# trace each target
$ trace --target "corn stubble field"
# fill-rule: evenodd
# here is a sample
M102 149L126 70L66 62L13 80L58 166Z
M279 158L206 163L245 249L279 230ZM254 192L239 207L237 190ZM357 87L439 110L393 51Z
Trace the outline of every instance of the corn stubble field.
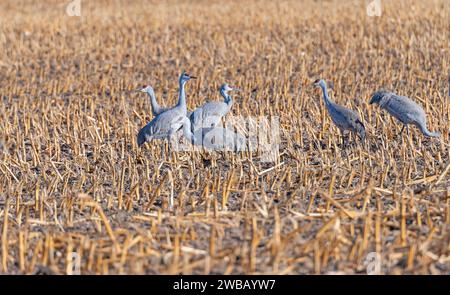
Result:
M379 258L382 274L450 274L450 165L449 131L450 103L446 93L449 64L449 4L443 1L382 1L382 17L367 17L364 1L174 1L156 2L134 1L82 1L82 17L68 17L65 12L66 4L59 1L7 1L0 2L0 167L1 273L20 274L46 273L61 274L72 273L74 252L81 258L81 274L365 274L374 255ZM187 83L187 106L190 110L209 100L219 100L218 86L226 82L243 90L234 96L233 116L279 116L281 142L275 163L262 162L260 152L171 152L158 141L137 148L137 131L153 118L146 94L130 92L145 83L153 86L162 105L175 105L177 98L177 78L183 69L200 78ZM398 138L401 125L385 112L367 103L372 93L384 87L420 102L428 115L429 130L442 132L441 140L425 138L415 126ZM339 133L326 112L320 91L309 85L318 77L333 82L332 100L360 112L369 135L364 145L350 137L350 145L343 151ZM172 210L168 207L171 195L176 200Z

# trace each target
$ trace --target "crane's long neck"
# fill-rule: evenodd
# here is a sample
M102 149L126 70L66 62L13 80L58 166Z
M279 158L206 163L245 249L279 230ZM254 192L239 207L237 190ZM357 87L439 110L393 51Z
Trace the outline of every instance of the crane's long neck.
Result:
M322 85L322 83L320 86L322 90L323 94L323 96L325 103L327 106L331 106L332 104L332 103L330 99L328 94L326 85Z
M223 98L224 98L224 101L228 106L230 109L233 103L233 100L231 96L232 95L229 95L227 91L223 90L221 90L220 93Z
M156 100L155 94L153 90L148 90L147 93L149 96L152 109L153 116L154 115L156 115L160 113L161 111L161 109Z
M186 102L185 91L185 86L186 82L184 81L180 81L179 86L179 98L178 105L176 106L183 108L185 110L187 110Z

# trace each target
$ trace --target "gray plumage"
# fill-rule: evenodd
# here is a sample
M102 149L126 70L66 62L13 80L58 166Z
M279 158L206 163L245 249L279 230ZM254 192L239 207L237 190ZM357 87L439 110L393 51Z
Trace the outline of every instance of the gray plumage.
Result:
M139 146L154 139L171 139L174 134L181 129L190 142L194 139L191 130L191 125L187 115L185 92L185 84L191 79L195 79L195 77L191 77L183 71L179 79L180 88L179 93L179 100L176 106L164 112L160 113L149 123L139 131L137 140Z
M215 127L220 123L222 118L229 112L234 102L228 92L236 89L231 88L228 84L223 84L220 88L220 93L224 99L224 101L207 102L202 106L194 110L190 116L190 118L193 130L206 127Z
M345 144L344 133L345 130L355 133L364 141L366 134L365 127L358 113L345 107L339 105L331 101L328 95L326 82L321 79L315 81L314 85L321 88L323 92L323 96L327 110L333 122L338 128L342 134L343 145Z
M401 96L391 92L383 91L378 91L373 94L369 104L378 104L380 108L384 109L389 113L400 121L403 125L401 132L402 133L405 127L409 124L415 125L425 136L432 137L439 137L441 133L437 132L432 132L427 129L426 116L425 112L422 107L413 101L409 98L405 96Z
M171 109L172 108L165 107L161 107L157 102L155 94L153 89L149 84L148 86L144 86L140 89L138 90L141 92L147 93L150 99L151 108L153 116L156 116L162 113ZM189 116L193 113L191 111L187 111L187 117L191 117Z

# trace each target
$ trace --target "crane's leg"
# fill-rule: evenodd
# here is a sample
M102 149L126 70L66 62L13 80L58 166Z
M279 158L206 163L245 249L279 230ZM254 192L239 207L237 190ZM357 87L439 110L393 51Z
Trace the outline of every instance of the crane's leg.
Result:
M358 137L356 133L352 132L349 132L348 139L349 137L349 143L351 140L351 146L353 147L357 146L357 141Z
M345 131L341 130L342 142L342 148L345 149L345 139L344 132Z
M403 132L405 128L408 136L409 136L409 130L407 124L403 124L402 128L399 134L397 135L400 136L404 133Z
M407 137L405 138L402 137L402 144L405 142L407 142L409 137L409 130L407 125L405 123L404 128L406 129Z
M354 142L355 146L358 146L358 140L360 141L363 146L364 140L358 133L353 133Z
M175 145L175 137L176 131L174 129L170 129L168 136L168 144L170 152L172 150L172 146ZM175 146L175 151L177 148L177 146Z
M165 154L165 148L166 144L165 141L162 141L160 147L161 151L160 149L160 157L163 158Z
M397 140L399 136L400 137L402 141L403 144L403 139L402 135L404 130L406 126L406 124L403 124L403 125L400 131L396 136L396 138Z
M342 139L342 143L341 154L343 157L347 157L346 144L344 143L346 143L345 139L344 130L342 130L340 129Z
M406 129L407 137L409 137L409 129L407 125L408 124L403 124L403 126L399 134L397 135L400 136L401 136L402 144L404 141L404 139L402 135L404 130L405 129Z

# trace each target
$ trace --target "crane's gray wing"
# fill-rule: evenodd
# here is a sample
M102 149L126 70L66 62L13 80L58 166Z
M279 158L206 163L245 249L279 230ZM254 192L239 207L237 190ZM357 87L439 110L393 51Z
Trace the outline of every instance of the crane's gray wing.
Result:
M396 95L391 95L388 101L384 104L383 108L385 109L392 115L398 119L403 123L410 123L415 122L418 120L422 120L425 118L425 114L421 106L420 106L410 99L408 97Z
M158 127L159 125L162 132L164 132L167 130L168 134L169 133L177 131L182 128L184 122L185 116L183 115L175 109L167 111L159 116L160 118L158 121Z
M185 117L176 110L169 110L163 113L162 113L157 116L149 123L140 130L138 134L138 144L140 145L147 141L154 139L158 139L165 138L182 128Z
M138 142L138 146L140 146L146 142L155 139L164 137L164 136L168 134L163 134L161 128L160 124L158 124L158 116L142 128L141 129L138 134L137 140Z
M226 116L229 110L229 108L227 104L223 102L212 102L205 104L202 108L202 118L204 127L214 127L219 125L221 121L222 117Z
M355 112L347 108L337 104L333 103L329 110L330 111L330 115L333 121L339 128L346 129L351 129L355 126L355 122L357 121L361 121L358 114Z
M223 117L221 116L225 116L228 111L228 106L226 103L222 102L209 102L202 107L203 111L203 117L218 116Z
M194 129L206 127L212 127L217 126L220 122L222 117L226 115L228 111L228 105L223 102L207 102L203 106L196 109L191 113L190 119Z
M365 136L365 127L359 115L359 113L353 110L343 107L342 106L342 111L343 113L346 118L346 123L349 127L348 128L355 132L357 132L363 139Z

